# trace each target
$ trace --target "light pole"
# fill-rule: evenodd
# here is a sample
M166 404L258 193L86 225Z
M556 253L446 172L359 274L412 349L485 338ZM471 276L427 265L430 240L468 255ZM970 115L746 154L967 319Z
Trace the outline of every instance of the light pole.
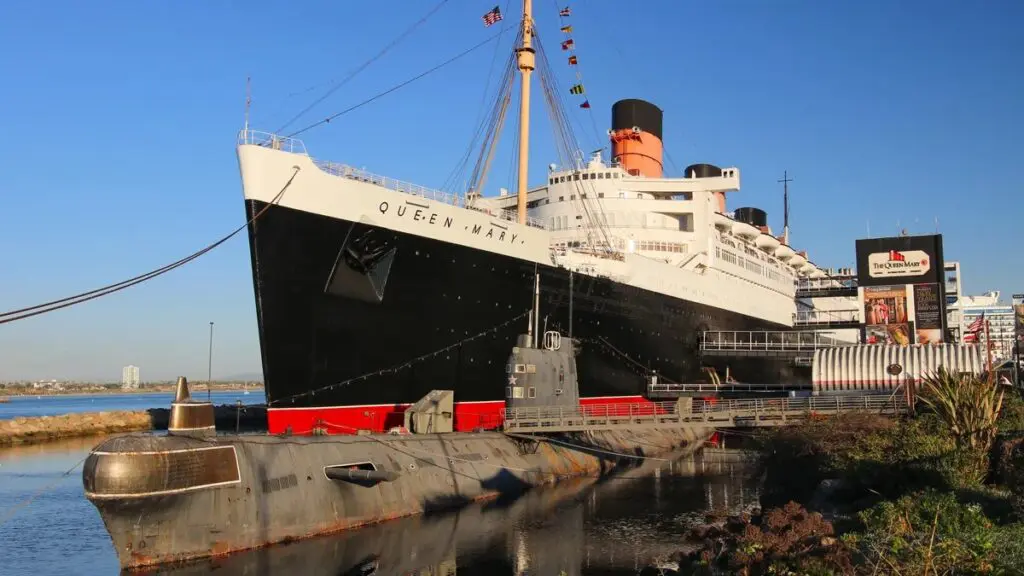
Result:
M212 346L213 338L214 322L212 321L208 323L210 328L209 335L208 367L208 400L212 402L211 383L212 385Z

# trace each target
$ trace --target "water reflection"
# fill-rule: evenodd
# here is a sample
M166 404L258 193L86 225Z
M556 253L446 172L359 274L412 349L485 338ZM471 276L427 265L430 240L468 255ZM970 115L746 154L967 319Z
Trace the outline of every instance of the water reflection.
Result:
M599 482L594 479L584 479L530 492L517 499L470 505L459 512L404 519L346 533L238 554L230 557L150 573L181 576L207 574L258 576L285 574L337 575L446 574L533 575L635 574L641 568L662 562L683 548L682 535L701 520L708 509L738 510L756 504L757 494L742 462L737 459L703 458L698 456L660 468L654 463Z

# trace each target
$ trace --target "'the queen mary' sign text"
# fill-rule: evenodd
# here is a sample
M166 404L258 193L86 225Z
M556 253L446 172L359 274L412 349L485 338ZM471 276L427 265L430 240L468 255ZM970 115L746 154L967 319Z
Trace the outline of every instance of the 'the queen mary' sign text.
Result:
M910 276L918 276L926 274L931 268L930 259L926 252L919 250L900 251L891 249L888 253L872 253L868 255L869 275L874 278Z

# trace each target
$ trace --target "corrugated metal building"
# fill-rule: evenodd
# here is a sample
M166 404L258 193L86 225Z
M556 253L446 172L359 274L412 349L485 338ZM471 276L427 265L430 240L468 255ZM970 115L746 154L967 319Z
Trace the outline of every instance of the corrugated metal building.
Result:
M922 376L933 372L941 366L952 372L967 372L979 374L985 370L984 356L979 346L970 344L902 345L859 345L820 349L815 351L812 364L812 386L814 394L841 394L888 393L910 380L919 383ZM897 365L901 369L890 371L889 366Z

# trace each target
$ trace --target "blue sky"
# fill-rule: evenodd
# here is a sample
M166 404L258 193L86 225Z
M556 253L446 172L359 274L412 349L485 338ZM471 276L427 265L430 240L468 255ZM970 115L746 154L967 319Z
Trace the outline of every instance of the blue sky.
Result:
M743 189L729 198L730 206L755 205L767 209L772 225L781 226L781 192L776 181L786 169L792 177L792 241L822 266L852 266L856 237L934 231L937 218L948 259L961 260L968 293L1024 291L1024 273L1019 263L1024 129L1023 2L746 0L683 1L647 0L640 4L595 0L570 3L578 56L597 129L607 128L611 103L622 98L646 98L665 109L665 146L678 167L701 161L742 168ZM189 2L20 2L8 4L0 21L1 125L0 154L0 311L28 305L123 279L185 256L242 224L244 215L233 139L243 120L246 75L253 76L252 127L275 130L434 6L435 1ZM143 380L206 376L208 322L216 321L214 374L259 373L260 363L247 241L242 236L180 270L113 296L29 320L0 326L0 380L28 378L117 379L124 364L141 366ZM313 155L430 186L440 186L467 150L495 50L493 43L440 71L302 136ZM496 1L449 0L426 24L293 125L298 127L350 106L448 58L492 34L479 19ZM535 0L537 26L564 89L572 83L564 62L555 1ZM545 164L556 160L546 122L538 119L530 183L541 181ZM584 151L597 148L589 118L565 92ZM509 145L501 146L488 181L492 192L509 180ZM499 62L512 39L507 33L500 44ZM537 118L545 113L535 92Z

